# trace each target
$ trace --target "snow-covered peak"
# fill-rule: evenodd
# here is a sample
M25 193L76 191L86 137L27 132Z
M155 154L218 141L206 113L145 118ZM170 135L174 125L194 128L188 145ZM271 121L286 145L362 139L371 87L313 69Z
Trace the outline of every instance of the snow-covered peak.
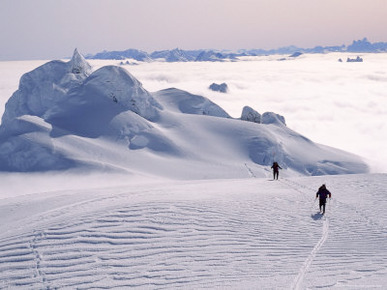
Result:
M65 99L69 91L81 86L83 82L92 72L92 68L82 55L75 49L72 59L68 62L58 61L59 60L51 61L23 75L20 81L19 88L12 96L6 104L4 114L1 122L6 123L17 117L24 115L29 115L43 117L51 108Z
M22 76L18 90L12 96L7 103L2 121L4 125L16 118L25 115L39 116L45 120L64 115L70 120L75 111L79 111L80 106L87 111L98 111L102 116L113 105L115 114L125 110L130 110L147 119L154 119L157 115L157 110L162 108L143 87L138 80L123 68L110 66L103 67L92 74L91 67L81 54L76 49L72 58L69 62L57 61L51 61ZM84 117L91 115L87 113Z
M92 70L92 69L90 65L85 59L79 52L78 53L77 47L74 51L72 58L70 61L69 65L70 69L70 72L74 74L82 74L86 76L88 76L91 74Z
M184 62L188 61L187 57L185 56L183 51L178 48L176 48L170 52L170 54L166 59L166 61L171 62L175 62L179 61L180 62Z
M132 75L122 67L114 66L105 66L92 73L89 77L85 79L81 86L76 87L69 92L66 98L55 107L50 113L60 111L65 108L70 111L65 114L71 114L77 108L73 105L84 107L84 110L92 111L97 110L100 117L105 112L111 114L111 109L115 112L130 110L144 118L150 120L155 119L158 115L157 110L162 108L160 104L153 98L149 92L145 90L140 82Z
M177 48L173 50L171 50L157 51L152 53L151 56L154 59L163 59L168 62L186 62L194 59L193 58L193 57L188 54L184 51L178 48Z

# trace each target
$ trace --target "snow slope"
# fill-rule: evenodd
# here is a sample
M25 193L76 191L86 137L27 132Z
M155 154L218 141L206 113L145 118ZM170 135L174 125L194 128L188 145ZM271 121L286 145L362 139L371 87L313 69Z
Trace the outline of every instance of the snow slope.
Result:
M220 107L207 98L174 88L149 93L133 75L121 68L107 65L93 72L77 51L70 62L53 61L23 76L19 87L7 104L0 130L0 289L37 289L48 288L71 289L114 288L168 289L182 288L249 289L382 288L387 282L386 220L385 216L387 179L385 174L344 175L311 177L309 175L367 172L367 165L357 156L316 143L288 128L283 117L271 112L260 114L250 107L241 118L232 118ZM316 189L324 182L334 195L323 218L317 213L317 204L313 203ZM272 181L269 167L274 158L281 164L280 181Z
M0 288L37 289L47 288L84 289L96 288L187 289L315 289L319 288L340 289L382 289L387 283L387 220L384 213L387 205L387 176L383 174L286 178L275 181L257 178L198 181L137 180L127 177L126 185L45 192L43 178L42 189L11 197L11 188L5 187L0 200ZM317 202L313 203L315 191L324 182L334 195L327 207L327 213L324 218L317 214Z
M0 171L33 172L71 169L113 171L188 179L230 177L266 176L270 165L274 160L279 162L288 175L318 175L368 172L368 166L358 157L342 151L317 144L286 127L284 117L271 112L263 113L261 123L247 122L232 118L220 107L206 98L173 88L149 93L136 78L123 68L115 66L105 66L93 72L89 64L76 50L70 62L56 61L49 62L26 74L21 78L19 88L7 102L0 129Z

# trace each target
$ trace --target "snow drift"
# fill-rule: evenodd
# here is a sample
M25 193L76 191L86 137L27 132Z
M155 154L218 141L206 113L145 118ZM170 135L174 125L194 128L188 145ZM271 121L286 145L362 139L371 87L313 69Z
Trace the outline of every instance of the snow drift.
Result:
M286 127L284 117L270 112L261 115L251 108L243 113L241 119L233 119L221 108L206 98L173 88L152 93L148 92L136 78L121 67L107 66L93 72L86 60L75 50L73 58L69 62L51 61L21 77L19 88L7 102L0 129L0 171L44 171L69 169L108 170L182 178L201 178L265 176L269 174L268 168L275 159L286 171L285 175L314 175L354 173L364 173L368 171L367 165L357 156L332 148L317 144Z

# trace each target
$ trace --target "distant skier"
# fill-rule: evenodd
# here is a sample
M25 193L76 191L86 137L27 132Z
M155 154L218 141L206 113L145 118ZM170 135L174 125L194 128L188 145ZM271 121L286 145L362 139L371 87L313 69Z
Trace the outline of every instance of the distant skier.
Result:
M271 168L273 169L273 177L274 181L276 179L278 180L279 173L279 169L282 169L277 162L273 162L273 164Z
M320 213L325 214L325 210L326 202L327 197L331 198L331 193L326 187L324 183L319 189L317 193L316 194L316 200L319 196L319 203Z

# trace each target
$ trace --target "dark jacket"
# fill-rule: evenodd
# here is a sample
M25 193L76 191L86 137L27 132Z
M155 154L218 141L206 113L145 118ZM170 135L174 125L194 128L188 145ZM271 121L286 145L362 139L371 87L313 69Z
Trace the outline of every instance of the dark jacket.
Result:
M276 172L279 170L277 169L282 169L277 162L274 162L271 168L274 169L272 170Z
M321 186L316 194L316 199L318 196L320 200L326 201L327 197L331 198L331 194L329 190L328 191L324 185L322 186Z

